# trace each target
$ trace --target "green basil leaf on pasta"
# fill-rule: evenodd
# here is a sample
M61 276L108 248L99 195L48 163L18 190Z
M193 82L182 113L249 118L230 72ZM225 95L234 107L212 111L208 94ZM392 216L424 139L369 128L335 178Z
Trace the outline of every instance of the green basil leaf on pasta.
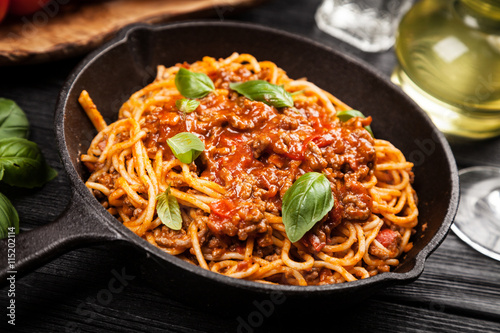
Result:
M179 205L177 200L170 192L170 187L165 192L157 196L157 203L156 208L158 217L159 217L163 224L173 230L180 230L182 226L182 218Z
M29 130L29 123L27 118L25 114L19 106L13 101L9 99L0 98L0 139L12 137L28 138Z
M47 164L37 144L26 139L13 137L0 140L0 181L4 182L12 186L31 188L41 186L57 176L57 172Z
M306 91L304 90L300 90L290 93L291 96L295 96L301 94L302 94Z
M191 133L187 132L182 132L168 139L167 143L171 149L175 157L183 163L188 164L194 161L201 153L205 148L203 142L195 135Z
M337 117L343 122L345 122L354 117L366 118L363 113L357 110L345 110L337 113ZM364 128L369 132L372 137L374 137L373 130L372 132L371 126L365 126Z
M249 99L262 102L277 108L284 107L293 107L294 103L291 94L286 91L283 86L275 85L263 80L253 80L251 81L230 83L230 88L236 91Z
M290 188L286 192L283 198L282 207L282 218L286 233L291 242L298 242L304 235L308 231L330 211L334 204L334 199L329 180L323 174L315 172L311 172L305 174L298 178Z
M190 113L196 110L196 109L200 104L200 102L196 100L190 99L181 99L176 101L176 107L181 111L185 113Z
M175 77L175 84L178 90L184 97L192 99L206 97L205 96L215 89L214 85L212 81L206 74L202 73L198 73L190 71L184 68L180 68L178 72Z
M0 239L6 238L9 232L14 230L17 235L19 232L19 217L17 211L7 197L0 193Z

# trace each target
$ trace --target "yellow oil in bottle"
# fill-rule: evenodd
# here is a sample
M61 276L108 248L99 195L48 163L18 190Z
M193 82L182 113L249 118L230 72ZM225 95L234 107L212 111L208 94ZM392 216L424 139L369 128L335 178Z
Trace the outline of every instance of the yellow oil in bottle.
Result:
M400 23L396 45L396 52L399 62L390 79L397 84L425 110L439 129L449 136L472 139L482 139L500 135L500 1L454 0L421 0L409 11Z

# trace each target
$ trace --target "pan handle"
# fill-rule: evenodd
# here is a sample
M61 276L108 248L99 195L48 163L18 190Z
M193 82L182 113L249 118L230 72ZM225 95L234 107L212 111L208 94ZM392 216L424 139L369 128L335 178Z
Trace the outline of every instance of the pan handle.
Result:
M92 243L120 240L125 239L122 235L101 221L96 212L89 208L89 205L78 191L73 190L70 202L63 213L54 221L32 230L18 234L14 237L0 240L0 250L2 261L0 265L0 285L7 283L6 278L11 275L21 276L41 266L52 259L75 248Z

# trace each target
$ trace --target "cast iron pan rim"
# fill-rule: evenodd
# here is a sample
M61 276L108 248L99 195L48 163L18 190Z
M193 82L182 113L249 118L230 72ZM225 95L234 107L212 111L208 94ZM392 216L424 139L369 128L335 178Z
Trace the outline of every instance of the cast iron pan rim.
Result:
M385 77L359 60L340 53L319 43L303 37L279 30L255 24L226 21L197 20L154 26L142 24L137 24L126 27L113 39L85 57L69 76L65 82L59 96L56 109L55 124L58 148L65 168L75 190L83 197L90 208L101 218L102 222L116 231L127 241L157 257L187 271L212 280L238 288L266 292L280 291L289 295L294 294L330 293L340 289L344 291L368 285L374 285L388 284L392 281L398 283L412 282L423 272L425 260L442 242L446 236L452 223L458 207L458 173L454 158L448 143L444 137L435 127L428 117L412 100L396 87ZM354 281L349 283L302 287L300 286L270 285L227 277L204 269L185 262L177 257L171 256L138 237L114 218L93 198L74 168L70 159L66 146L64 122L65 108L70 90L82 71L86 70L97 59L111 49L126 42L133 31L144 29L151 32L181 28L193 26L203 28L210 27L241 28L266 32L311 45L344 58L374 76L380 81L402 97L422 115L435 134L444 150L450 168L451 184L451 198L447 213L438 230L431 240L416 256L414 266L410 271L403 273L390 272L377 275L368 279Z

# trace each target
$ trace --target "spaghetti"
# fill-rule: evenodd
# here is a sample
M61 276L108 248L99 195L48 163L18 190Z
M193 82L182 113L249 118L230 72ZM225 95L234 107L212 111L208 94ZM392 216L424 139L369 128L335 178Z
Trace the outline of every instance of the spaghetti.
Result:
M81 159L91 173L86 185L109 212L136 234L167 253L209 270L232 277L267 283L298 285L318 285L363 279L384 272L399 264L398 258L412 247L410 239L418 222L417 198L411 184L413 180L412 165L390 142L373 138L364 127L370 124L371 118L354 117L344 122L336 117L337 112L351 108L305 79L291 80L285 72L270 61L257 61L252 55L235 53L224 59L205 58L192 64L184 63L168 68L159 65L155 81L133 94L122 106L116 122L106 125L86 91L80 96L80 102L99 132ZM292 243L287 236L281 215L283 196L297 178L308 172L324 173L330 183L335 200L332 210L298 241ZM184 98L176 87L174 78L181 67L196 73L205 73L216 87L207 96L197 99L200 103L192 113L179 111L175 101ZM230 89L229 83L262 80L281 86L293 96L293 106L279 108L247 98ZM204 142L205 149L195 161L186 165L175 157L167 143L168 139L181 132L192 132ZM169 229L156 213L157 196L167 191L179 202L182 225L180 230Z

